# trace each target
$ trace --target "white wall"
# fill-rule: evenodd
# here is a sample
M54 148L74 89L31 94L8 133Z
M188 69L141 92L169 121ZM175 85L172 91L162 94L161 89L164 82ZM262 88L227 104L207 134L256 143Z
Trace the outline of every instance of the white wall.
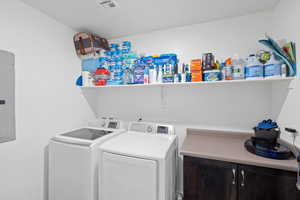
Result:
M179 136L180 147L186 134L186 128L199 128L239 130L246 131L250 131L258 121L271 117L272 103L271 105L272 85L268 83L242 83L240 84L204 85L190 87L186 86L171 87L173 86L138 88L110 88L98 89L93 92L98 93L98 105L97 114L100 116L112 116L129 121L136 120L141 117L146 121L150 121L170 123L175 125L177 135ZM264 34L270 30L271 11L257 14L227 19L201 24L159 31L140 35L136 35L112 40L118 42L126 40L132 41L134 48L140 53L146 53L146 55L150 55L162 53L177 53L181 62L187 63L194 58L201 58L202 53L213 52L220 59L239 53L243 57L255 52L264 47L258 43L258 40L264 38Z
M75 55L72 42L73 31L41 13L15 0L0 1L0 25L1 29L0 34L0 49L11 51L16 55L16 118L17 140L12 142L0 144L0 200L39 200L43 199L44 165L44 150L50 137L61 132L86 124L87 120L93 118L93 114L86 100L79 89L75 87L75 79L78 75L80 70L80 61Z
M260 120L270 117L271 111L271 85L267 84L242 84L238 85L218 85L187 87L182 86L178 88L172 87L165 87L162 94L161 88L128 88L100 89L98 99L99 103L98 112L100 116L112 115L127 120L136 120L140 114L145 120L170 122L181 127L202 127L249 130ZM215 53L219 59L239 53L243 57L258 50L263 47L257 41L264 37L264 33L270 30L269 24L271 13L267 12L257 14L235 18L226 19L213 22L183 27L127 37L115 39L112 41L120 41L127 40L132 41L135 49L140 53L145 53L149 55L160 53L177 53L181 62L188 62L192 59L201 57L202 53L211 52ZM180 135L185 135L185 129L177 128Z
M286 84L273 85L253 83L240 85L200 86L189 88L182 86L178 88L173 87L155 88L125 88L101 89L97 90L98 99L95 98L93 89L84 93L85 99L74 83L80 69L80 63L75 55L72 42L73 31L31 8L15 0L0 1L0 36L1 40L0 48L15 53L16 57L16 98L17 140L13 142L0 144L0 199L15 200L23 199L38 200L43 199L44 150L50 137L60 132L84 125L88 120L93 118L93 111L97 112L98 116L114 116L128 121L135 120L140 116L145 120L167 122L175 124L181 141L184 137L186 127L200 127L249 130L259 120L274 116L283 124L289 126L300 127L300 122L296 115L299 97L298 80L292 84L293 89L287 95ZM216 53L219 59L237 53L244 56L261 48L257 40L263 38L264 33L274 29L275 37L299 41L297 22L299 18L299 2L295 0L290 0L289 3L283 0L274 12L268 12L196 25L116 39L117 40L131 40L138 52L152 54L172 52L178 54L182 61L186 62L193 58L201 57L201 53L210 52ZM279 99L271 105L271 99Z
M113 41L120 41L127 40L132 41L135 49L140 53L145 53L151 55L171 52L176 53L179 57L181 62L189 63L192 58L201 58L203 53L212 52L219 58L225 58L229 56L232 56L237 53L243 57L255 52L261 47L257 41L263 38L265 32L268 32L270 27L269 22L271 19L271 12L264 12L251 15L233 18L229 18L206 23L198 24L176 28L153 32L145 34L137 35L121 38L113 39Z
M292 127L298 129L300 132L300 117L298 116L300 111L300 82L299 77L291 83L288 90L282 88L283 83L273 84L273 92L272 96L273 102L273 114L278 120L282 127ZM272 14L272 24L274 32L274 36L279 39L285 39L289 41L295 41L299 48L300 40L300 29L299 25L300 13L300 0L294 0L284 1L282 0L276 8ZM287 140L292 141L290 136L287 134L283 134L282 137ZM298 68L300 58L299 49L297 52ZM298 140L298 145L300 145L300 140Z

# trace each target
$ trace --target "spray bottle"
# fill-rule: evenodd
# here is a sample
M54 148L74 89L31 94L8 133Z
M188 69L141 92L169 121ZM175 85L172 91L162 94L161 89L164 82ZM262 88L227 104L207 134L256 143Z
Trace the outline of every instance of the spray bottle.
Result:
M185 65L183 62L181 72L181 82L186 82L186 78L185 69Z
M144 84L149 84L149 69L147 65L144 69Z
M158 69L157 82L160 83L162 83L163 69L164 68L160 65L159 64Z
M295 149L295 153L296 152L298 153L297 158L298 165L297 180L296 185L298 190L300 190L300 153L296 145L295 144L296 139L298 135L298 131L296 129L290 128L285 128L285 132L286 131L290 134L292 135L293 139L293 145Z

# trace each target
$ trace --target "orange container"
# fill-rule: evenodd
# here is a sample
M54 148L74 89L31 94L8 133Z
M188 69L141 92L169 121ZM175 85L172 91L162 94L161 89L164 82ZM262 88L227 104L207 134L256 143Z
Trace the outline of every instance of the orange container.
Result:
M198 71L200 72L192 72L192 82L201 82L202 80L202 71Z
M191 61L191 63L190 68L192 73L195 72L203 71L202 70L202 60L200 59L195 59Z
M198 82L202 81L202 60L200 59L193 59L192 61L191 59L190 71L191 69L192 82Z

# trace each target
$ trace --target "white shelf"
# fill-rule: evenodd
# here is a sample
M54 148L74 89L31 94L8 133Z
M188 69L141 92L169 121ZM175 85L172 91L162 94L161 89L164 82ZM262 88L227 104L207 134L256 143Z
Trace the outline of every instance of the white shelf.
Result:
M87 86L82 86L79 88L113 88L132 87L148 87L167 86L184 86L203 85L217 85L232 84L236 84L255 83L260 83L258 82L266 83L282 81L290 81L296 78L294 77L290 77L280 78L282 77L278 78L258 79L253 79L233 80L220 81L202 82L194 82L174 83L167 83L147 84L142 84L122 85L115 85L95 86L91 86L85 87Z

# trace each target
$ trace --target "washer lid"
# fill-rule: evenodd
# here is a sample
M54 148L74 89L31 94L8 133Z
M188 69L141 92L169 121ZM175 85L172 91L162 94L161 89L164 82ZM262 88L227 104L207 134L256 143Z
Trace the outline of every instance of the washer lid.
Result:
M101 150L122 155L126 155L146 158L161 159L165 158L171 146L176 141L176 135L149 134L137 132L127 132L107 141L100 146Z
M97 144L101 143L115 136L124 132L126 131L123 129L112 129L102 128L88 127L84 127L86 128L77 129L58 135L54 136L51 140L58 142L68 143L78 145L91 146L89 145Z
M74 130L74 131L62 134L61 134L62 136L74 138L79 139L92 140L92 141L97 139L105 135L112 133L112 131L104 130L95 129L85 128L81 128L83 129Z

